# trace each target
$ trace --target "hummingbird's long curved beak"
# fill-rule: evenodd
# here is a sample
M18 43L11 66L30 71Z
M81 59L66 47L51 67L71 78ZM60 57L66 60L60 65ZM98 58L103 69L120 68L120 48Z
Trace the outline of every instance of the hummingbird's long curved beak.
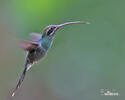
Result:
M63 24L56 25L56 29L55 30L52 34L53 37L54 35L58 29L59 29L65 26L73 24L91 24L88 22L76 21L74 22L67 22Z
M57 25L56 31L57 30L67 25L74 24L91 24L88 22L77 21L75 22L68 22L63 24Z

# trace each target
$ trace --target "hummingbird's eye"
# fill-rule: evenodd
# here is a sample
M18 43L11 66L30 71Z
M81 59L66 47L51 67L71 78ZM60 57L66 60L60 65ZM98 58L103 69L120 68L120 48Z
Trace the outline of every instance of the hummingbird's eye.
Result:
M48 32L46 32L48 36L54 31L55 27L51 27L46 31Z
M47 35L50 35L53 31L52 27L51 29L50 27L47 32Z

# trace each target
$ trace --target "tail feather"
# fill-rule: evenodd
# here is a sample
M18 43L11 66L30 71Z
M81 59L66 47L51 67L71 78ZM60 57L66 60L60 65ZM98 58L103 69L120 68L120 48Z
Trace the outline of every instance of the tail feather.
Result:
M17 90L18 89L19 89L25 77L27 70L28 67L25 67L23 72L21 76L17 85L12 94L12 98L14 96Z

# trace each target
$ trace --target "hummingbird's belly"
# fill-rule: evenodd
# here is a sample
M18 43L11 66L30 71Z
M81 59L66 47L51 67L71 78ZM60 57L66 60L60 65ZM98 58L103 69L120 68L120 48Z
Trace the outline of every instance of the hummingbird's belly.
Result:
M46 53L45 50L40 47L39 47L37 48L36 48L28 52L27 59L30 64L32 64L38 61L45 56Z

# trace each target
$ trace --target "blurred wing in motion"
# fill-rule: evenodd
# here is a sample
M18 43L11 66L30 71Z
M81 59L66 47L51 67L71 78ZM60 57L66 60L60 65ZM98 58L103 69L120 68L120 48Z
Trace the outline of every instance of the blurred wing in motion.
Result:
M40 40L42 36L42 34L36 33L31 33L30 36L30 40L34 42L36 42Z
M38 46L39 44L37 42L33 42L22 40L21 40L19 44L19 45L23 50L28 51Z

